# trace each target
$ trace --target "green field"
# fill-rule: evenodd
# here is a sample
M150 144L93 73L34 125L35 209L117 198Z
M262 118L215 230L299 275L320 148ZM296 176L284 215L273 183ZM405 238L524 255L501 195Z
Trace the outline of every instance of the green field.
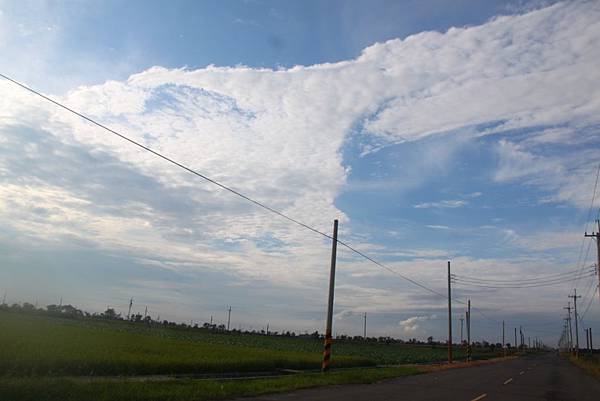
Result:
M74 320L35 315L20 314L1 311L0 316L0 341L4 345L0 350L0 376L131 375L274 371L280 369L319 369L321 360L322 341L317 339L269 336L232 333L216 333L204 330L152 327L120 321ZM446 358L446 349L398 344L351 342L340 341L334 344L333 367L371 366L381 364L385 365L441 361ZM492 352L483 350L476 353L477 357L496 356ZM462 350L457 350L456 358L461 358Z
M322 340L312 338L269 336L139 324L120 321L108 321L89 319L74 319L0 311L0 387L0 399L23 400L193 400L216 399L327 384L376 381L380 379L419 372L416 367L403 367L366 369L370 366L442 361L446 358L446 349L442 347L419 346L402 344L355 341L339 341L334 343L332 368L364 367L327 374L315 374L321 364ZM269 379L224 381L213 380L175 379L170 376L221 373L275 372L282 369L304 370L304 374ZM497 356L493 351L481 349L475 352L475 358L487 358ZM463 356L461 350L457 350L455 355L458 360ZM140 379L141 375L160 375L156 377Z
M270 371L284 368L297 369L311 369L319 366L320 354L291 349L278 350L261 347L251 337L246 345L242 342L243 336L203 333L194 334L192 330L162 329L145 329L139 325L123 322L83 321L1 312L0 317L0 343L7 345L0 348L0 375L23 376L104 375L132 375ZM374 364L366 358L338 356L335 361L336 365L342 367Z

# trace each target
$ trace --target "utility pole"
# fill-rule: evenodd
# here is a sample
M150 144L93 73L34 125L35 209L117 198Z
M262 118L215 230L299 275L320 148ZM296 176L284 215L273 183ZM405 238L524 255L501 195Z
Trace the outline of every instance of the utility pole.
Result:
M63 300L62 297L60 297L59 308L62 308L62 304Z
M462 347L463 341L463 324L464 318L461 316L459 319L461 323L461 329L460 333L461 345Z
M338 221L336 218L334 221L332 241L332 248L330 266L330 274L329 287L328 302L326 326L322 367L322 372L327 372L330 367L332 340L332 323L334 300L335 277L335 273L337 249Z
M515 349L518 348L517 343L517 329L515 326L514 331L514 345Z
M210 319L210 324L212 327L213 321L213 317L211 314Z
M522 348L523 346L523 337L522 326L519 326L519 335L520 339L519 348Z
M503 320L502 325L502 341L503 355L506 356L505 338L505 323Z
M231 330L230 329L230 324L231 310L232 310L231 306L229 306L228 310L228 314L227 331Z
M147 306L145 307L144 320L145 320L147 315L148 307Z
M564 326L566 340L567 342L568 352L572 353L571 341L569 333L569 318L565 318L563 319L565 322L565 328Z
M451 364L453 358L452 351L452 321L451 298L451 265L449 260L447 263L447 270L448 292L448 363Z
M365 312L364 315L364 324L363 339L366 340L367 326L367 312Z
M593 354L593 350L592 333L592 329L590 326L589 330L589 334L590 348L591 353Z
M129 307L128 311L127 320L130 320L130 316L131 310L133 303L133 296L130 300ZM61 304L62 302L62 297L61 299Z
M586 328L584 328L585 333L586 337L586 350L590 351L589 350L589 340L588 329Z
M467 361L471 362L471 302L469 298L468 303L468 308L466 316L467 326L467 343L468 341L467 348Z
M528 338L528 349L531 349L531 339L529 335Z
M573 335L571 321L571 309L570 302L569 302L567 307L562 308L565 309L568 311L568 318L567 320L569 332L570 346L570 351L573 352Z
M585 237L592 237L595 239L597 247L597 257L596 270L598 277L598 284L599 292L598 290L599 298L600 301L600 219L597 219L596 222L598 227L598 231L596 232L592 232L592 234L587 234L587 232L585 232Z
M579 345L578 326L578 322L577 303L577 299L582 297L577 295L576 289L574 289L574 295L570 295L567 297L572 298L573 298L574 302L575 326L575 330L576 338L575 336L576 341L575 352L576 357L578 357L579 353Z

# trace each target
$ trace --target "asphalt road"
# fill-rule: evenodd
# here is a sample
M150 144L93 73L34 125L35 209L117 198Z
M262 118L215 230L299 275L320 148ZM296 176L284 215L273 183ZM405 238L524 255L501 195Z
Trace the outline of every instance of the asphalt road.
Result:
M424 400L465 400L469 401L514 400L600 400L600 382L585 373L565 360L554 355L547 355L539 357L530 357L474 367L449 370L414 376L404 377L369 385L353 385L333 386L303 390L285 394L267 395L254 398L243 398L247 401L335 401Z

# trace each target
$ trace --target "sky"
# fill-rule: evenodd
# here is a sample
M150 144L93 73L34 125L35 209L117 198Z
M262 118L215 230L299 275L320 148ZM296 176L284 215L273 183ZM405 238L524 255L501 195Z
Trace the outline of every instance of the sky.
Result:
M590 232L600 202L593 198L600 153L600 46L600 3L596 1L304 1L102 2L0 1L0 72L29 86L191 168L324 233L331 233L334 218L340 221L340 239L385 265L391 272L342 247L338 248L334 332L361 336L364 312L368 315L368 335L444 340L447 326L446 299L404 280L406 276L439 293L445 293L447 260L455 274L494 280L523 280L587 268L595 262L594 244L582 234ZM125 142L4 80L0 80L0 291L6 292L7 302L69 303L95 313L109 306L126 315L129 299L134 297L134 313L148 309L152 317L186 322L225 321L231 305L233 328L324 332L331 240L281 218ZM475 340L501 341L501 321L554 345L560 336L567 297L577 287L584 326L600 331L600 303L592 298L597 278L585 276L574 282L538 288L493 289L456 283L453 289L454 332L458 334L467 298L473 303L472 333Z

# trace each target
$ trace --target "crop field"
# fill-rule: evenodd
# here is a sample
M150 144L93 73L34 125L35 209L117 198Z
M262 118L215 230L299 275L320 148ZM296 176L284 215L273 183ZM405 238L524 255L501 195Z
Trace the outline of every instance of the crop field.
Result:
M189 335L190 331L179 332L173 329L139 330L134 325L123 322L104 322L72 321L46 317L1 313L0 340L4 346L0 350L0 374L17 376L105 375L132 375L269 371L283 368L306 369L319 367L320 355L300 350L277 350L259 346L251 341L245 344L233 336L223 335ZM367 358L340 356L335 361L336 365L344 367L373 364ZM220 342L214 340L218 337L223 337Z
M418 367L408 366L368 369L377 365L393 365L441 361L446 358L446 348L403 344L354 341L339 341L334 343L333 364L334 372L324 375L316 373L321 364L322 340L305 337L287 337L231 332L214 332L207 330L138 324L121 321L107 321L88 319L77 320L41 315L0 311L0 395L0 399L23 400L172 400L198 400L219 399L328 384L345 383L366 383L390 377L420 373ZM246 373L275 372L282 369L303 370L303 374L253 380L220 381L216 380L197 380L192 377L174 378L173 375L194 375L228 373ZM493 351L477 350L474 356L479 359L498 356ZM462 358L462 350L456 350L456 359ZM335 368L350 368L336 372Z
M233 333L216 333L204 330L153 327L117 321L73 320L41 316L0 312L0 340L3 346L0 350L0 376L77 376L183 374L274 371L280 369L293 369L302 370L319 369L321 360L322 341L318 339L268 336ZM333 367L347 367L401 364L441 361L446 358L446 348L367 342L340 341L334 344ZM479 351L475 356L481 358L497 356L493 353ZM460 359L462 351L457 349L456 357Z

